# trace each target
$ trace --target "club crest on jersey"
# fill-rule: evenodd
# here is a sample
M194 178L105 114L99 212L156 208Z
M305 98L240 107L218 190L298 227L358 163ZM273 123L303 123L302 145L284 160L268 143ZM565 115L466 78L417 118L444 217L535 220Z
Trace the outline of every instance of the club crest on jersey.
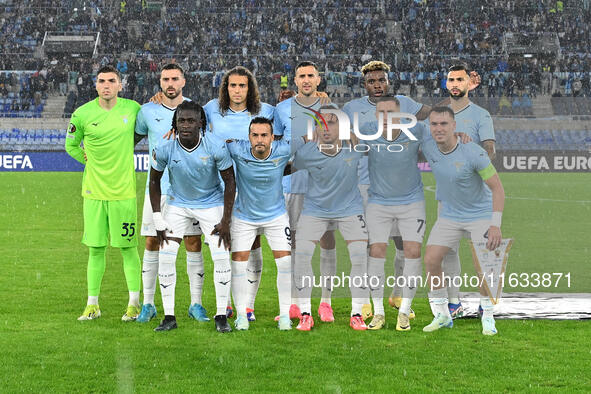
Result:
M456 168L456 170L460 170L464 164L463 162L454 162L454 164Z
M272 161L275 167L277 167L280 160L279 158L275 158L277 159L273 159Z
M72 134L76 132L76 126L72 123L70 123L68 127L67 132L70 134Z
M350 167L351 167L351 163L353 159L354 158L346 158L342 160L349 166Z
M122 117L123 122L126 124L128 123L128 119L127 116L123 116L125 117Z
M207 164L208 160L210 156L201 156L200 159L202 160L203 164Z

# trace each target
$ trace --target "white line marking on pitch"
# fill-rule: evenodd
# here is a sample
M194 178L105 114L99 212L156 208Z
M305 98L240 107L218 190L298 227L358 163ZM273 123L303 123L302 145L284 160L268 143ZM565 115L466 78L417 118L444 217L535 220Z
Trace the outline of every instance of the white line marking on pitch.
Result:
M575 203L579 203L586 204L591 203L591 200L570 200L552 199L540 198L522 197L518 197L506 196L507 199L528 200L536 201L557 202ZM435 186L425 186L424 189L431 192L435 192Z

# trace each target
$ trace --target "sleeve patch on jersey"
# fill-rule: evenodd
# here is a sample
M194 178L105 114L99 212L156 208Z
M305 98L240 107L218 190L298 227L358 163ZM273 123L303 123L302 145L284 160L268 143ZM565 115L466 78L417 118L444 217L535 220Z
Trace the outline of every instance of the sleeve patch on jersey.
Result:
M481 177L483 180L487 180L493 176L497 173L495 168L492 163L485 168L479 171L478 172Z
M156 158L156 151L157 150L153 149L152 153L152 157L154 161L155 163L157 159Z
M68 127L67 132L70 134L72 134L76 132L76 126L72 123L70 123Z

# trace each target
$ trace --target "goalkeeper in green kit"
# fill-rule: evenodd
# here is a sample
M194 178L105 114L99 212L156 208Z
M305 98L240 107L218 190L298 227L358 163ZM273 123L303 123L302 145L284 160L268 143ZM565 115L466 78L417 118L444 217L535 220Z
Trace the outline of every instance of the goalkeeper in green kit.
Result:
M139 299L141 275L141 266L137 248L137 228L136 177L134 165L134 145L144 136L135 136L134 132L136 116L141 106L135 101L116 97L122 88L120 74L113 66L104 66L97 73L96 88L99 97L79 107L72 115L66 137L65 148L70 156L85 165L82 184L84 227L83 243L89 247L89 256L87 272L88 292L87 306L78 320L92 320L101 316L98 300L102 279L105 269L105 253L109 238L112 247L119 248L123 259L124 271L129 292L129 302L122 321L134 321L139 314ZM84 148L79 145L83 142Z

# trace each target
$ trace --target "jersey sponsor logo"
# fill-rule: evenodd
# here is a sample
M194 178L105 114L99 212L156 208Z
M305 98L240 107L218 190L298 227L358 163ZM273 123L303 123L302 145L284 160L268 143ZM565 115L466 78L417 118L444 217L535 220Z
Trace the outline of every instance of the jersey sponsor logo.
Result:
M181 160L177 160L173 159L172 161L175 163L179 163L180 161Z
M0 155L0 168L11 169L33 169L32 163L28 155L22 155L18 154L14 155L10 154Z
M95 127L98 126L99 123L98 122L94 122L90 124Z
M164 119L162 118L155 118L156 121L159 122Z
M72 123L70 123L68 127L67 132L70 134L72 134L76 132L76 126Z

